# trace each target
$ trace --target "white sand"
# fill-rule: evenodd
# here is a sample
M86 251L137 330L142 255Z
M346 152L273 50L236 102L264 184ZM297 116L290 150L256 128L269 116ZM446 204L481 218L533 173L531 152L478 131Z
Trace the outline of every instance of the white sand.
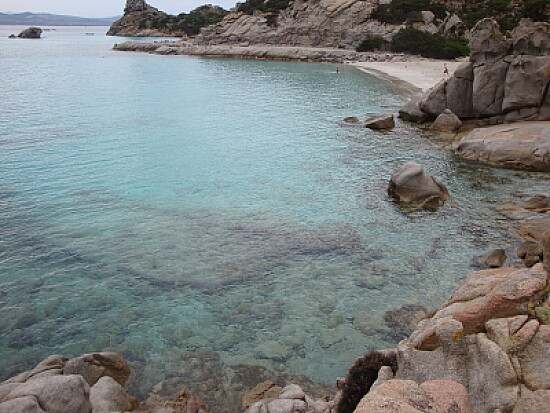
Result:
M449 61L428 59L416 58L412 58L408 61L378 62L355 62L350 64L360 69L378 76L382 75L393 80L398 80L406 82L415 88L420 90L425 91L433 86L443 79L451 76L459 65L464 62L458 61ZM446 63L449 71L448 75L444 75L444 64Z

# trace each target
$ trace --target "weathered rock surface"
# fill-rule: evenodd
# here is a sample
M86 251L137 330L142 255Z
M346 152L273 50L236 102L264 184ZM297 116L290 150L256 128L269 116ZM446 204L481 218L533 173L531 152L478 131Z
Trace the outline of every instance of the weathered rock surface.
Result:
M496 411L524 411L539 402L541 394L534 396L532 392L550 390L550 381L547 374L550 364L550 326L541 325L541 320L534 318L529 309L537 308L547 296L548 274L540 263L529 269L504 268L474 272L467 277L465 282L434 316L419 323L415 332L398 346L398 370L395 377L401 380L413 380L417 383L423 383L429 380L452 380L463 385L468 391L472 411L476 413L492 413Z
M142 42L130 41L115 45L113 50L124 51L144 52L163 55L189 55L235 57L254 59L288 60L307 61L340 62L344 61L361 59L365 57L367 53L359 53L353 50L340 49L334 48L324 48L293 46L261 45L252 45L248 46L219 44L221 45L197 45L185 40L181 41L167 42ZM384 55L377 56L368 56L376 60L384 60L388 58Z
M524 202L523 208L536 212L550 212L550 196L540 195L536 195L529 198Z
M438 132L455 132L459 130L462 125L462 123L458 117L449 109L445 109L435 120L432 125L432 130Z
M420 109L420 98L413 98L402 108L399 111L399 117L406 121L415 122L421 123L425 121L429 118L429 115Z
M90 389L87 383L81 376L75 375L54 375L45 377L35 377L13 388L2 400L0 406L5 402L13 401L15 399L32 397L36 399L40 407L47 413L64 413L68 412L81 413L89 413L91 410L91 405L89 399L89 393Z
M248 392L243 398L243 407L246 408L259 401L265 399L278 398L281 392L282 388L278 386L270 380L257 384L250 392Z
M395 171L390 180L388 188L388 192L399 203L405 205L414 205L427 208L432 208L441 206L449 197L448 191L444 185L440 183L434 178L424 172L422 166L414 162L407 162Z
M19 38L32 39L40 39L41 37L42 31L43 33L42 29L35 27L29 27L21 32L18 36Z
M90 353L67 361L63 369L63 374L78 374L84 377L91 387L102 377L107 376L111 377L121 385L125 384L130 375L131 371L129 366L121 355L117 353Z
M419 384L411 380L390 380L375 388L364 397L356 408L355 413L467 413L471 413L467 390L459 383L448 380L437 380L429 381Z
M100 413L116 411L129 411L138 407L139 402L129 396L121 385L126 382L130 373L130 369L123 357L116 353L92 353L71 360L64 356L54 355L48 357L31 370L27 371L0 383L0 412L21 413L92 413ZM91 392L90 383L94 384Z
M369 118L365 122L365 127L372 129L380 130L384 130L391 129L395 127L395 123L392 113L387 115L381 115Z
M463 138L454 148L457 155L469 159L510 168L537 171L550 171L550 122L521 122L510 125L500 125L484 128L475 129Z
M376 6L376 2L356 0L322 0L318 1L296 0L286 9L281 11L277 19L277 25L268 25L266 15L262 13L256 13L252 15L237 13L230 14L220 23L204 28L196 39L197 45L240 44L251 45L255 44L315 47L354 48L369 35L377 35L388 39L399 30L400 26L386 25L368 18Z
M124 16L112 24L107 33L109 36L164 37L186 37L185 31L179 30L171 30L161 27L150 27L152 22L156 20L166 19L169 15L149 5L143 0L127 0L124 12Z
M124 412L133 410L135 406L132 399L121 385L111 377L107 376L102 377L91 387L89 396L92 407L94 413Z
M481 263L489 267L494 268L502 267L506 261L508 257L503 249L496 249L487 254L480 259Z
M244 413L332 413L336 413L336 401L314 400L305 394L301 388L297 385L293 384L283 388L278 398L265 399L252 404Z
M434 119L448 108L459 117L483 119L485 124L507 123L530 120L550 120L550 94L547 86L550 80L550 22L532 22L524 18L507 38L502 34L497 23L492 18L479 21L472 31L470 41L470 62L463 64L450 79L441 81L424 95L419 106L422 112Z

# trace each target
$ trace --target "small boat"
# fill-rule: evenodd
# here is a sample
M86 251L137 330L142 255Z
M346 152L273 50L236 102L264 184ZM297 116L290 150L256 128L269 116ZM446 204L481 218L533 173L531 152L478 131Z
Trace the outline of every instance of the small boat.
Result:
M85 33L86 36L93 36L96 34L94 33Z

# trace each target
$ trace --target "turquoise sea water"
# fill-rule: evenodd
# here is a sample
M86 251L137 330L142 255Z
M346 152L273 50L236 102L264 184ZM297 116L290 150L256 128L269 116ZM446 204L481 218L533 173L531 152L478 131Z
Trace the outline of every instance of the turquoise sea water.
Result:
M331 382L368 349L395 346L397 338L383 321L385 312L410 303L437 307L471 269L472 257L509 243L492 207L518 189L536 192L541 177L463 163L404 124L385 134L339 123L346 116L395 111L406 101L391 85L346 66L337 76L334 65L145 55L110 51L113 44L121 39L104 37L98 28L58 28L37 41L6 38L20 28L0 27L0 379L13 375L51 353L74 355L108 349L122 352L141 372L142 390L159 380L187 353L212 349L227 364L262 365L274 371L305 375L316 381ZM386 186L393 169L414 159L449 186L453 199L437 212L403 212L387 198ZM97 36L84 36L85 31L96 31Z

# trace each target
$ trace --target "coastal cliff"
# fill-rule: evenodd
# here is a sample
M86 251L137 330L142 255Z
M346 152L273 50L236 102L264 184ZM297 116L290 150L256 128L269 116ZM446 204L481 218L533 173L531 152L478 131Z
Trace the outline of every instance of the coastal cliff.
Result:
M126 6L124 10L124 16L115 22L110 28L106 35L113 36L142 37L181 37L186 38L197 34L202 27L215 23L221 20L228 13L222 8L217 6L207 5L202 6L195 9L188 14L182 13L176 16L160 11L156 8L151 6L143 0L127 0Z
M287 8L280 11L275 21L271 23L268 19L269 13L254 12L252 15L241 12L229 14L221 23L204 28L195 41L199 45L240 44L259 44L316 47L354 48L368 35L376 35L388 39L400 28L396 25L388 25L369 18L378 3L372 1L347 0L296 0Z

